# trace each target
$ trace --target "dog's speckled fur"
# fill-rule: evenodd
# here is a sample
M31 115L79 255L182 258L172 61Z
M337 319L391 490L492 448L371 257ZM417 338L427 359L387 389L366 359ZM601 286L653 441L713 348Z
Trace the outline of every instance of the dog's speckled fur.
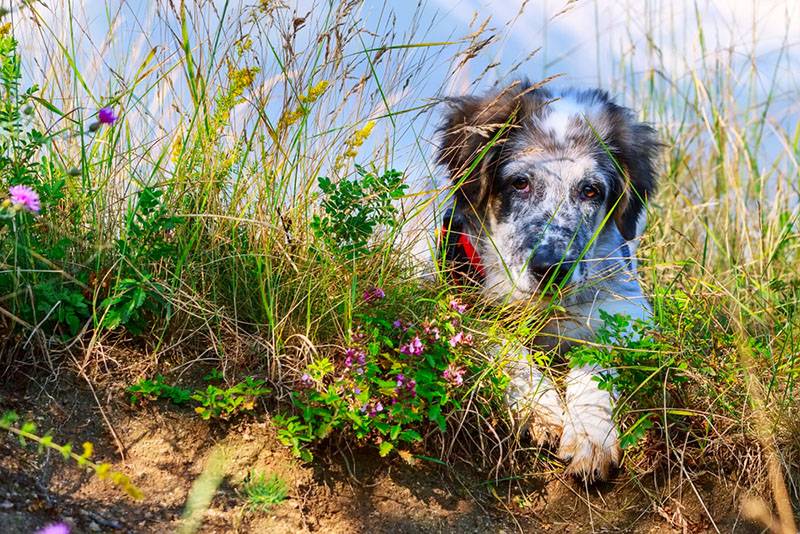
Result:
M447 168L455 190L452 213L458 217L482 258L486 274L481 283L486 297L499 300L529 300L557 285L567 316L550 320L544 331L562 347L576 340L591 340L599 323L599 310L630 315L633 319L647 317L651 312L637 279L633 252L644 225L644 204L655 188L655 161L659 146L653 128L636 120L632 111L614 104L603 90L551 91L519 83L499 92L481 97L470 96L452 99L444 120L438 162ZM613 398L598 388L594 376L604 370L593 368L573 368L565 378L565 396L561 397L550 380L528 359L526 349L506 345L501 352L514 352L508 368L512 379L507 399L521 427L526 427L537 442L559 442L559 455L569 462L568 471L590 478L605 478L620 459L617 430L612 420ZM545 335L536 341L549 344Z

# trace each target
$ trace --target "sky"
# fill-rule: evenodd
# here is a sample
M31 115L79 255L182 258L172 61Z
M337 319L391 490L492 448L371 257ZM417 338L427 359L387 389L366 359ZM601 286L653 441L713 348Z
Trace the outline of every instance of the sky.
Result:
M455 41L482 26L496 38L461 68L453 70L453 62L420 53L414 67L425 71L413 84L386 96L391 103L410 97L420 100L477 92L522 76L535 80L557 75L552 84L602 87L623 103L654 119L645 98L648 77L673 90L672 115L658 115L658 121L679 120L682 98L701 72L720 72L712 83L724 84L736 100L731 105L744 113L760 114L765 108L778 126L792 130L800 115L800 1L757 0L493 0L367 0L358 8L365 27L378 29L393 19L399 43L412 33L414 42ZM104 98L128 84L148 63L148 55L155 47L159 58L177 65L176 37L182 31L176 17L159 17L174 5L166 0L51 0L37 7L38 21L17 10L17 34L23 48L25 69L32 81L62 87L61 93L78 95L76 102L63 104L88 109L102 105ZM171 82L140 93L137 107L153 130L142 129L139 136L156 136L182 119L175 111L188 94L180 85L180 67L168 72ZM195 28L214 36L215 23L224 11L228 20L243 19L256 0L189 0L193 7ZM413 166L419 155L430 159L430 145L422 155L415 138L431 139L436 113L409 123L398 139L395 166ZM47 70L48 61L61 60L55 41L75 43L69 51L83 76L80 80L62 80ZM313 19L323 11L311 0L284 1L298 15ZM314 43L313 23L308 23L298 42ZM766 151L781 151L778 141L764 141ZM474 82L488 65L497 65L478 83ZM261 61L269 61L269 52L264 50Z

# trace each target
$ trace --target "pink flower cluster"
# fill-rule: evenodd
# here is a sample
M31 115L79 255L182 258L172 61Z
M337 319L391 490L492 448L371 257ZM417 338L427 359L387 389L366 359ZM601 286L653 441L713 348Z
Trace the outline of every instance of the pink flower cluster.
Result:
M442 374L443 378L449 383L454 386L461 386L463 383L463 376L465 372L465 369L457 367L453 364L450 364L445 370Z
M454 348L459 345L463 345L470 346L473 344L473 336L467 332L466 335L463 331L459 331L449 339L449 344Z
M397 374L396 377L396 381L395 394L399 396L404 392L409 393L412 398L416 396L416 382L412 379L408 380L403 374ZM396 403L398 399L393 397L392 401L392 405Z
M450 301L449 306L451 310L458 312L456 313L462 314L466 311L467 307L465 304L463 304L459 298L455 298Z
M440 332L438 327L432 326L429 322L425 321L427 322L422 323L423 330L425 334L431 336L435 340L440 340Z
M415 336L413 340L406 344L402 345L399 349L401 353L409 355L418 356L423 354L425 347L419 337L420 336Z
M365 373L363 367L366 363L366 354L362 349L352 347L347 349L346 348L344 364L348 369L355 367L356 372L359 374Z

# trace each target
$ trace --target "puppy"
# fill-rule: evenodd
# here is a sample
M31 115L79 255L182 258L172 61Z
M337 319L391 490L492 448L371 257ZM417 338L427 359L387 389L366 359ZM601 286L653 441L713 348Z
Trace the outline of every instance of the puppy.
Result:
M552 91L519 82L504 90L478 97L468 96L451 99L442 126L437 162L446 168L453 187L452 201L442 226L444 260L460 280L479 284L484 295L492 300L552 303L554 298L566 313L549 320L534 344L566 349L573 343L593 340L595 330L602 325L599 310L643 320L652 313L637 279L634 252L645 223L645 203L655 190L659 144L652 126L639 122L632 111L613 103L606 92L597 89ZM619 435L612 419L614 396L598 387L597 376L607 370L589 367L572 368L566 377L563 397L531 359L526 349L506 343L499 351L510 357L507 368L512 378L506 397L517 422L536 442L558 444L558 455L568 463L568 471L589 479L605 479L620 460Z

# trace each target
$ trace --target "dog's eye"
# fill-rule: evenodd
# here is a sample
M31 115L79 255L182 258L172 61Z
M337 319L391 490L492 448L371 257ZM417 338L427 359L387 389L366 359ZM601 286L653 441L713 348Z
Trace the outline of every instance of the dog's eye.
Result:
M512 187L519 191L523 191L529 188L529 183L527 179L523 177L516 177L511 183Z
M601 191L597 186L591 185L584 185L581 190L581 197L586 200L593 200L599 198L601 195Z

